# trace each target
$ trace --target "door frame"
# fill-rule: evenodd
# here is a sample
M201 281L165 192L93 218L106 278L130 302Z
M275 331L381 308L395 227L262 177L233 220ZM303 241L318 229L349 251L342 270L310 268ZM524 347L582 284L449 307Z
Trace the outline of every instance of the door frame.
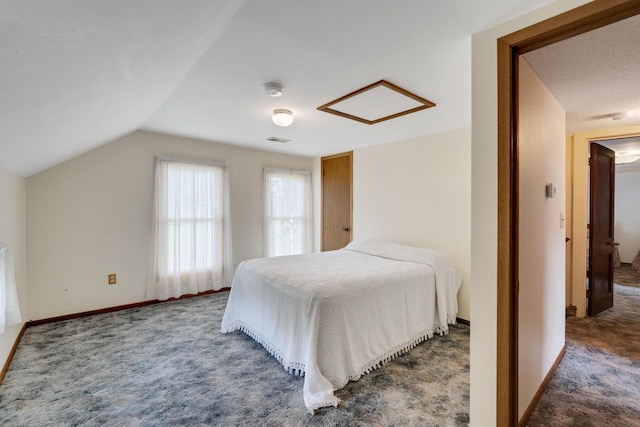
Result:
M576 317L586 317L586 283L584 279L587 269L585 256L587 249L588 175L589 144L593 141L606 141L604 140L640 136L640 125L623 127L597 130L576 133L571 138L571 145L573 161L572 166L572 179L573 183L572 194L572 225L569 245L572 245L572 256L569 264L571 271L571 301L567 301L576 306Z
M497 395L496 420L498 426L518 426L518 288L518 165L518 96L517 92L518 76L517 60L519 55L627 18L640 13L640 0L595 0L594 1L505 36L497 40L497 55L498 147L498 178L497 283L497 342L496 391Z
M353 150L348 152L345 152L328 156L322 157L320 161L320 171L321 181L320 185L321 189L320 230L320 251L324 251L324 177L324 161L336 158L345 157L349 157L350 169L351 174L350 181L349 219L349 228L350 226L349 235L351 241L353 237Z

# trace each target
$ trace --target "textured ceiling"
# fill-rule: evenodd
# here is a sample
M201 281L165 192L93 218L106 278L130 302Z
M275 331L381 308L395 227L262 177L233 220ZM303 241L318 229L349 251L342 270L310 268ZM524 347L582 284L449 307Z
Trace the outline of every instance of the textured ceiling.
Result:
M640 125L640 81L638 75L640 68L640 15L639 15L554 44L524 55L525 58L567 112L567 135L585 131L636 125ZM627 153L640 153L640 138L622 138L596 142L615 151L617 155ZM640 159L631 163L615 165L617 171L640 171ZM632 116L617 120L612 119L616 114L630 112Z
M567 134L590 130L635 125L640 124L640 78L638 78L640 67L640 15L633 17L525 54L525 58L567 112ZM635 111L635 117L612 121L612 115L626 111Z
M246 0L131 0L71 1L0 0L0 165L25 177L140 128L154 131L309 156L316 156L470 126L471 108L471 35L546 4L552 0L458 0L454 1L406 0L400 2L388 0ZM371 126L317 111L315 107L384 78L436 103L436 107ZM289 128L276 128L269 118L274 108L292 108L297 121ZM272 99L263 93L263 84L273 79L285 85L284 96ZM263 140L273 135L293 140L286 144L268 143Z

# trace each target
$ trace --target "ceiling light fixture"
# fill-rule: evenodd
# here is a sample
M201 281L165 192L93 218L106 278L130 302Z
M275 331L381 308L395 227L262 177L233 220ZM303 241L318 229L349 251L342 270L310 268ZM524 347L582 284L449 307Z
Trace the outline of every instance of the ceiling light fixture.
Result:
M283 93L283 85L275 82L269 82L265 84L264 89L266 94L273 97L278 97L282 95Z
M616 165L633 163L640 159L640 155L630 156L632 155L627 155L623 156L616 156L615 159L615 163Z
M284 127L288 126L292 124L294 120L293 116L292 111L285 109L276 109L273 113L272 119L275 124L279 126Z
M615 157L615 163L616 165L632 163L636 162L640 157L640 153L636 151L633 151L629 152L616 152Z

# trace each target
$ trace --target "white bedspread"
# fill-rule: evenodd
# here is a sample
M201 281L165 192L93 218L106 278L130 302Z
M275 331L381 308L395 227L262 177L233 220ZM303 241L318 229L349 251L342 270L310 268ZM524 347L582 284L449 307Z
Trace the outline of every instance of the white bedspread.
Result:
M368 240L349 244L345 249L314 254L256 259L243 262L236 271L221 328L223 333L242 330L264 346L289 372L305 375L303 395L306 407L310 411L326 406L337 406L338 401L333 392L385 362L409 350L435 333L447 333L449 323L455 323L457 311L457 293L461 284L460 275L445 255L435 251Z

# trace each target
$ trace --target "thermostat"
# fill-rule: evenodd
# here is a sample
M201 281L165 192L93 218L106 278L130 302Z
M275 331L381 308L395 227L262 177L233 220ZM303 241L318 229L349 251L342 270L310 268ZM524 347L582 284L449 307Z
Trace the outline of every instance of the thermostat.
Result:
M550 183L546 184L546 197L549 198L554 198L556 197L557 189L556 184L552 182L553 183Z

